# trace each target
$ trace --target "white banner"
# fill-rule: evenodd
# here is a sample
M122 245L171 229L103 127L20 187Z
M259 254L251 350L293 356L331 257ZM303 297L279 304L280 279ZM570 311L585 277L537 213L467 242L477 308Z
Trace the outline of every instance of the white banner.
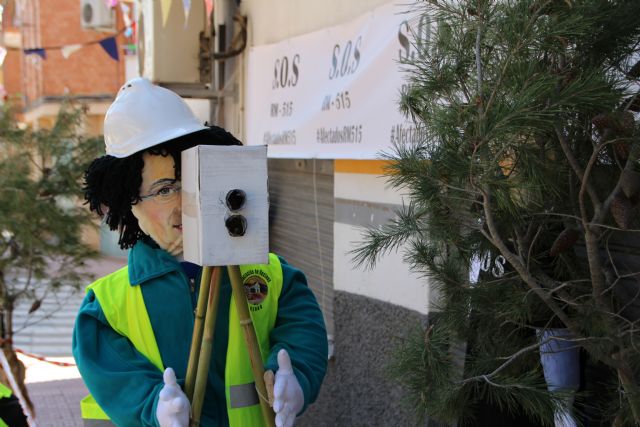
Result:
M428 36L431 26L427 17L418 18L406 13L409 6L389 4L375 9L351 22L289 39L275 44L252 47L249 52L246 100L247 145L268 145L268 157L276 158L376 159L382 151L389 152L393 142L417 141L418 135L413 124L404 119L398 109L401 86L406 83L406 74L402 72L400 62L409 56L414 57L421 52L412 42L411 31L421 31L423 37Z

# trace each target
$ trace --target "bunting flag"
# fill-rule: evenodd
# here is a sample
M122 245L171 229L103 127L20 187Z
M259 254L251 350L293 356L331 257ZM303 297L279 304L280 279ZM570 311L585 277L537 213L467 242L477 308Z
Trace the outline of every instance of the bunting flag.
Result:
M32 49L24 49L23 51L25 55L35 54L40 56L42 59L46 59L46 53L45 49L41 48L34 48Z
M211 16L213 9L213 0L204 0L205 5L206 17L205 22L206 20L206 27L208 28L210 24Z
M24 55L37 55L46 60L48 50L60 50L63 57L67 59L74 53L83 47L95 44L100 44L104 51L112 58L117 61L119 60L118 48L116 38L119 35L124 33L126 29L121 29L114 35L101 39L89 41L84 43L80 43L67 45L62 45L23 49L15 48L7 48L7 50L22 50ZM135 23L132 23L132 31L135 27ZM0 56L3 52L0 50Z
M160 6L162 18L162 27L164 28L166 25L169 15L171 4L171 0L160 0Z
M61 48L61 53L64 58L67 59L74 53L83 47L81 44L73 44L71 45L66 45Z
M184 15L185 15L184 27L187 28L188 24L189 17L191 5L191 0L183 0Z
M113 58L114 60L119 61L119 57L117 45L115 37L110 37L100 41L99 43L109 56Z
M166 27L169 18L172 0L159 0L159 4L162 18L162 28ZM185 21L185 29L187 26L190 14L191 4L191 0L182 0ZM206 12L206 24L208 28L210 21L210 17L213 10L213 0L204 0ZM113 0L106 0L111 1Z

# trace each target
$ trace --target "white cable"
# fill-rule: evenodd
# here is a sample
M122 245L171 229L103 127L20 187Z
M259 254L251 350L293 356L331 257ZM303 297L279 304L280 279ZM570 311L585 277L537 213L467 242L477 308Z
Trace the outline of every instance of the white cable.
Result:
M326 309L325 300L326 295L325 284L324 271L323 256L320 235L320 230L318 208L317 189L316 176L316 160L317 159L313 158L313 183L314 205L316 228L316 233L320 262L321 288L321 302L323 310Z

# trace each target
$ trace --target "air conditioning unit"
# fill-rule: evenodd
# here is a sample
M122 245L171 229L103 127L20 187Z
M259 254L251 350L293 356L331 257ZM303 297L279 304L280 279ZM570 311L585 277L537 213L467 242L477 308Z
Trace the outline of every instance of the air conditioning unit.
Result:
M107 6L105 0L80 0L80 11L81 27L86 30L109 31L115 31L115 10Z
M155 83L175 83L196 84L200 83L200 33L205 30L205 7L203 1L192 1L188 21L186 23L182 2L175 1L167 2L169 8L164 23L160 1L141 1L140 6L140 12L137 18L139 69L139 74L148 78Z

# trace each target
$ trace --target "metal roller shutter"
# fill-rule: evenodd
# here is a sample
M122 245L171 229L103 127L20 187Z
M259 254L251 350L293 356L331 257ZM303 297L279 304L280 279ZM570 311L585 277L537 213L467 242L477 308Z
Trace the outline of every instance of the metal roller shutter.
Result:
M269 159L268 164L269 174L270 218L270 250L284 257L289 263L303 271L323 311L329 335L333 337L333 233L334 211L334 169L333 160L300 159Z

